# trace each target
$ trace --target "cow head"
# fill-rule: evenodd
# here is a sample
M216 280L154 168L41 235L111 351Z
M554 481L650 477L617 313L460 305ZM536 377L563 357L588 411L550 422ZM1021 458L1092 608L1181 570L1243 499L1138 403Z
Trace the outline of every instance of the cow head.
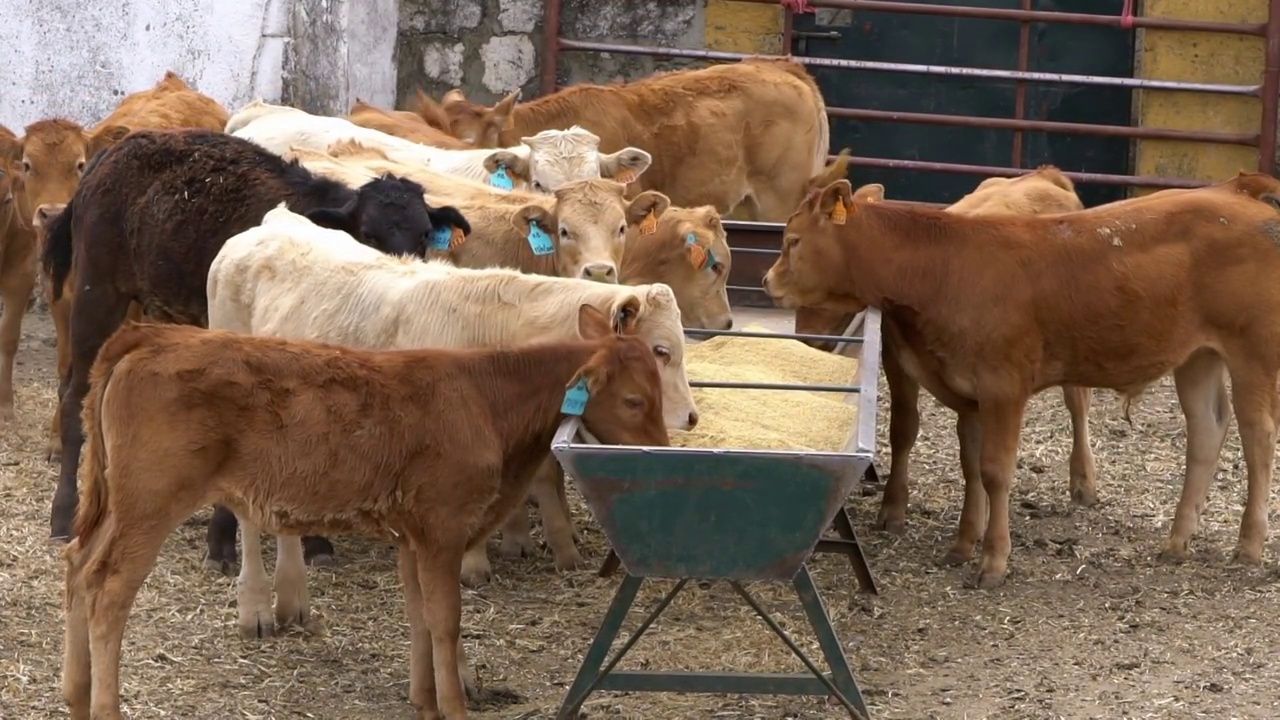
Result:
M0 234L2 234L15 215L15 194L14 181L17 176L12 167L10 159L4 152L0 150ZM16 141L16 136L6 127L0 124L0 143L7 141Z
M618 270L622 262L628 227L640 225L645 231L655 226L671 203L666 196L655 191L645 191L629 201L624 197L625 186L609 180L588 180L569 183L556 190L557 261L558 273L563 276L613 283L618 283Z
M685 343L679 307L671 288L661 282L634 286L631 291L617 298L609 309L617 333L634 332L645 340L658 363L658 370L661 377L664 408L664 421L668 429L690 430L698 423L698 414L686 373L685 360Z
M837 180L819 191L810 193L787 221L780 255L763 279L763 288L778 305L793 309L803 306L855 312L862 309L848 294L835 291L840 283L847 283L842 247L853 236L858 208L854 201L866 203L883 201L884 187L878 184L863 186L855 194L848 180Z
M470 227L459 211L454 207L431 208L425 203L423 186L411 180L388 174L371 180L359 188L346 204L337 208L317 208L306 212L305 216L316 225L345 232L361 242L390 255L410 255L425 257L432 238L435 221L470 232Z
M570 380L566 387L567 391L581 384L589 394L582 412L583 424L589 432L605 444L660 446L669 446L670 440L664 421L664 394L657 364L645 341L636 335L634 326L616 330L616 323L591 304L582 304L579 309L579 334L583 339L599 343L599 348Z
M17 196L17 210L23 218L30 218L37 206L48 203L64 203L70 200L90 159L97 153L110 147L129 133L129 128L118 125L110 125L88 132L76 123L63 119L47 119L28 125L21 139L0 136L0 159L21 178L22 190Z
M694 208L672 207L663 214L654 234L644 235L637 226L629 231L622 273L623 281L628 284L661 282L670 286L675 293L685 327L725 330L732 328L733 319L728 299L726 285L731 267L730 251L720 216L713 206L701 206Z
M614 179L625 184L633 181L652 164L651 154L637 148L629 147L611 154L598 153L600 138L586 129L575 125L566 130L545 130L533 136L521 138L521 143L529 148L529 174L531 191L549 194L569 182L603 178Z
M510 119L521 92L519 88L505 97L491 108L468 101L460 89L452 89L441 98L440 107L448 123L446 130L456 137L469 142L479 148L495 148L501 146L501 132L510 126Z

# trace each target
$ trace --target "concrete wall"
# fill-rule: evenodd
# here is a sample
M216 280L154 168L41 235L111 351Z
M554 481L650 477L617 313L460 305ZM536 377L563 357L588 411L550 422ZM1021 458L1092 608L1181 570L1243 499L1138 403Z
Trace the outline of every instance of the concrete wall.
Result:
M1234 84L1256 84L1262 81L1265 44L1262 38L1206 33L1146 29L1139 32L1135 73L1140 77L1165 80ZM1257 98L1152 90L1138 92L1138 124L1149 127L1253 134L1260 129L1261 103ZM1135 174L1190 178L1215 182L1228 179L1241 170L1252 171L1258 168L1257 148L1162 140L1140 140L1136 142ZM1144 0L1143 16L1226 22L1264 23L1267 19L1268 0L1233 0L1229 2L1206 2L1202 0Z
M62 116L90 126L109 114L123 95L155 85L167 69L174 71L195 87L233 110L254 98L293 103L312 111L343 113L358 96L388 106L395 100L395 43L398 0L120 0L110 3L88 3L77 0L0 0L0 123L18 132L24 125L45 117Z
M461 88L468 97L487 104L520 87L526 100L537 95L542 45L543 0L401 0L399 43L399 97L409 99L419 87L435 98L455 87ZM725 0L564 0L560 32L564 38L679 48L775 53L781 49L782 8ZM615 54L562 52L558 66L559 84L637 79L658 71L698 66L704 63Z

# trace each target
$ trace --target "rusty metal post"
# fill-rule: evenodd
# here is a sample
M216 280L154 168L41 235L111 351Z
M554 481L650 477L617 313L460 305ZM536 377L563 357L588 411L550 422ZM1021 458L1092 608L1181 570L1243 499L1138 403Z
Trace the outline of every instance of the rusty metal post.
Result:
M788 57L792 56L793 37L794 27L794 16L790 9L784 5L782 9L784 20L782 36L782 55Z
M1030 21L1023 19L1020 23L1018 52L1016 69L1020 72L1025 72L1029 70ZM1025 120L1026 115L1026 105L1027 83L1023 80L1016 81L1014 120L1019 121ZM1023 132L1019 129L1014 132L1012 147L1012 167L1022 168L1023 142ZM1022 11L1031 11L1033 7L1033 0L1022 0L1021 7Z
M557 83L558 59L560 47L561 0L545 0L543 24L543 38L541 58L539 92L544 96L555 92Z
M1275 169L1277 140L1277 119L1280 102L1280 0L1270 0L1266 34L1265 66L1263 80L1260 92L1262 104L1258 167L1260 172L1273 174Z

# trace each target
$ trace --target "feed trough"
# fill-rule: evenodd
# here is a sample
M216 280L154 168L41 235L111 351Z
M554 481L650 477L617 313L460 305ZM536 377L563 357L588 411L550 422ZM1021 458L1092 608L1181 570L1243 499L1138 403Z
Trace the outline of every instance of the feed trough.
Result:
M837 451L801 451L687 447L631 447L598 445L585 434L577 417L565 421L556 436L551 449L581 493L594 518L602 528L626 573L557 717L570 719L595 690L675 692L745 693L834 696L856 719L870 716L806 564L814 550L848 553L864 591L877 591L844 508L844 501L871 466L875 440L876 387L879 371L879 313L871 309L858 324L862 335L846 339L861 348L854 385L822 390L856 393L857 419L845 447ZM616 665L691 579L726 582L809 668L809 675L613 670ZM791 582L831 670L825 674L800 649L742 585L754 581ZM608 662L606 657L645 578L677 579L677 583ZM695 387L746 389L757 385L708 381L690 383ZM823 531L833 523L844 539L822 539ZM796 338L787 334L737 332L746 337Z

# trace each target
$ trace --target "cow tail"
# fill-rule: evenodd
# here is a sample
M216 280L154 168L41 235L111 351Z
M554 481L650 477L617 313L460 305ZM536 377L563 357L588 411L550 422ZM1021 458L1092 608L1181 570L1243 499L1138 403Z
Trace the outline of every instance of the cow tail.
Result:
M41 257L42 269L51 280L54 302L61 299L64 284L71 273L73 253L72 226L74 215L75 201L73 197L48 229Z

